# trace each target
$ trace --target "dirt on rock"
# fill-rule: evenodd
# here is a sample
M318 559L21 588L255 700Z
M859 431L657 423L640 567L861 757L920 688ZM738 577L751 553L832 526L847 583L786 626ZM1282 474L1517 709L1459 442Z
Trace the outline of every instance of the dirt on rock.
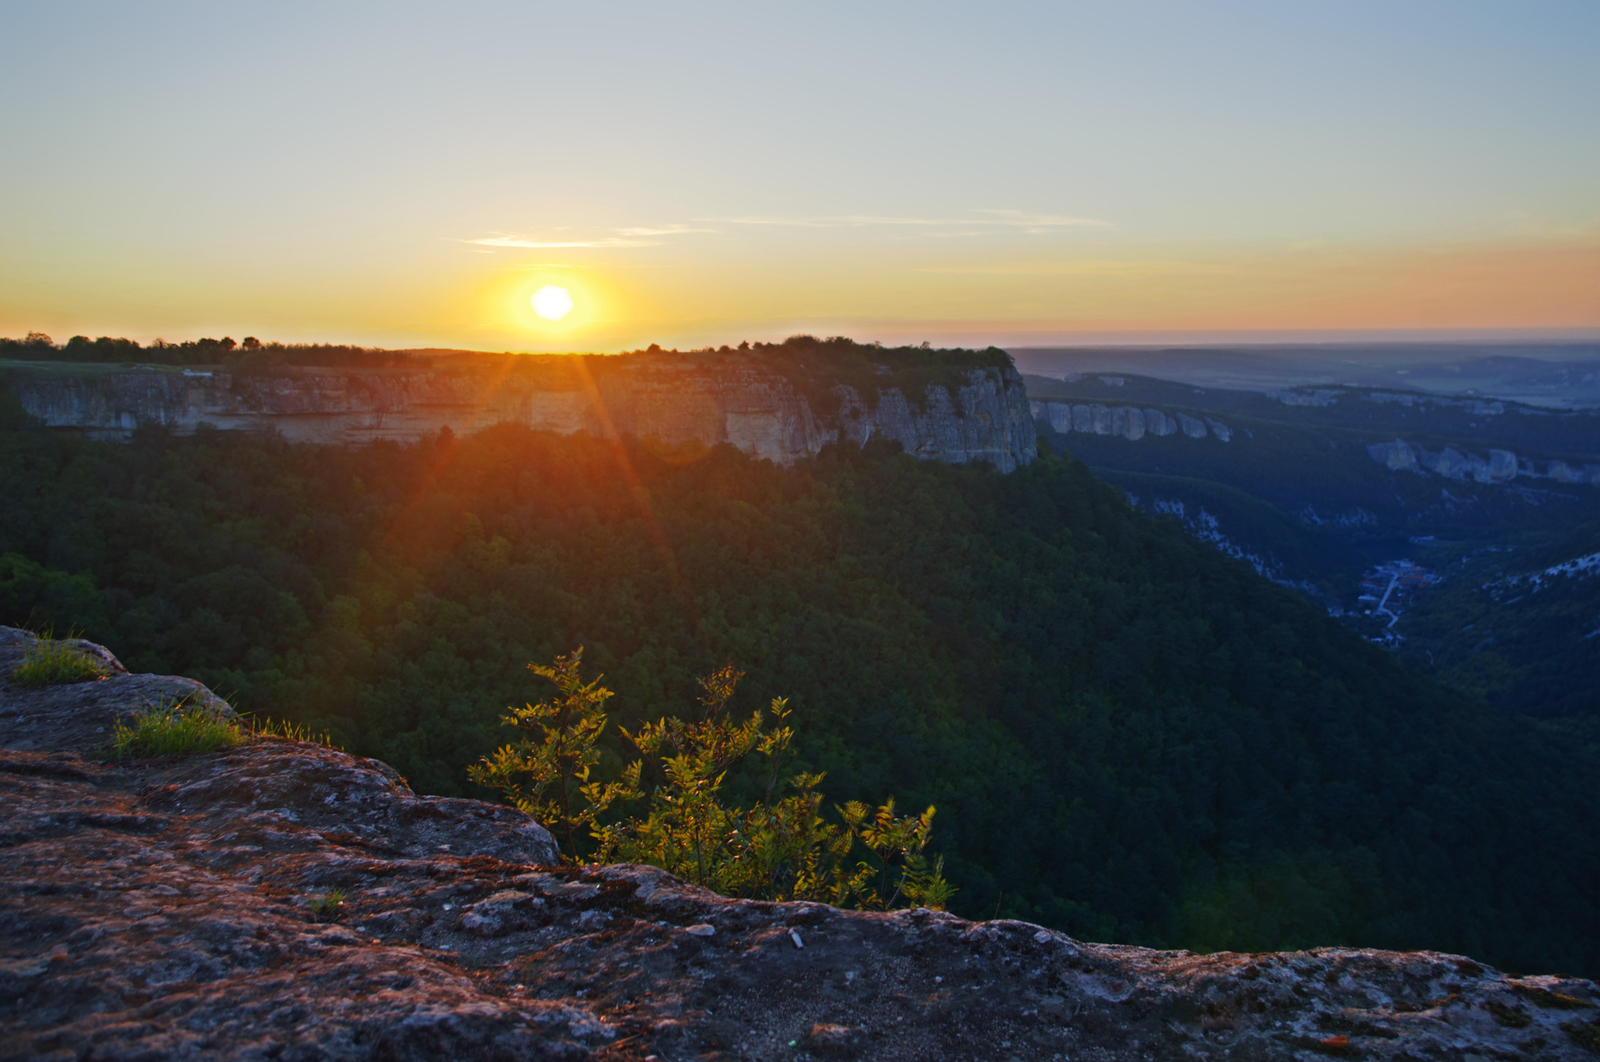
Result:
M1196 954L1084 943L1037 926L1008 920L974 923L932 910L863 913L814 904L727 900L648 866L557 867L549 834L519 811L474 801L417 797L388 766L315 744L272 739L190 759L102 763L88 734L138 706L135 686L113 696L118 679L35 690L8 682L23 642L0 631L0 1059L580 1059L676 1062L691 1059L1207 1059L1240 1061L1289 1059L1593 1059L1600 1054L1600 988L1588 980L1507 976L1461 956L1335 948L1283 954ZM45 748L46 719L62 711L69 747Z

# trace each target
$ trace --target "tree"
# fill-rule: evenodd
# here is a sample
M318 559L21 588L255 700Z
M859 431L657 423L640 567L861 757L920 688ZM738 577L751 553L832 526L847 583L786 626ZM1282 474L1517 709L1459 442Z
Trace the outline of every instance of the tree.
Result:
M603 704L613 693L599 685L600 677L585 685L581 678L582 648L556 658L552 667L529 663L528 670L555 683L558 697L519 709L510 707L502 722L533 735L500 748L467 771L473 782L500 790L509 801L566 840L565 857L574 862L579 861L581 828L594 828L598 816L617 800L636 798L640 764L634 764L619 781L602 784L589 782L591 768L600 760L595 744L608 722Z
M528 669L557 683L558 700L511 711L503 720L537 736L501 748L468 771L472 780L501 790L512 802L566 837L568 859L578 861L578 828L586 825L597 844L593 859L649 863L724 894L781 900L809 899L876 910L911 904L942 909L953 891L942 876L942 858L930 862L925 854L935 810L931 805L920 817L896 816L892 798L876 810L856 801L837 808L841 823L830 823L820 814L822 773L783 774L794 736L786 698L773 698L765 715L758 711L739 723L726 712L742 674L729 663L701 679L703 717L693 722L666 716L625 736L644 756L655 757L663 781L651 791L646 815L608 823L600 821L611 805L639 800L643 758L628 766L615 782L590 782L590 770L600 759L593 746L607 724L604 702L613 694L598 683L581 681L581 648L546 667L530 664ZM727 803L721 794L729 769L754 751L769 759L770 769L763 799L747 808ZM867 859L851 859L859 849Z

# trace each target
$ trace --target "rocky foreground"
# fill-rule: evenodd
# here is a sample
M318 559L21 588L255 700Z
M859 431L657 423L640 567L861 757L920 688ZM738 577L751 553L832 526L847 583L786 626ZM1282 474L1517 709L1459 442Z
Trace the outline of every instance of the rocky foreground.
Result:
M8 681L32 636L0 629L0 1058L119 1059L213 1058L312 1059L959 1059L1591 1059L1600 1054L1600 987L1587 980L1507 976L1461 956L1333 948L1294 953L1197 955L1081 942L1013 920L976 923L925 910L872 915L811 904L727 900L647 866L556 867L549 834L520 812L476 801L417 797L389 766L312 744L269 739L208 756L115 765L99 758L112 722L157 698L198 691L188 680L127 675L107 652L111 679L31 690Z

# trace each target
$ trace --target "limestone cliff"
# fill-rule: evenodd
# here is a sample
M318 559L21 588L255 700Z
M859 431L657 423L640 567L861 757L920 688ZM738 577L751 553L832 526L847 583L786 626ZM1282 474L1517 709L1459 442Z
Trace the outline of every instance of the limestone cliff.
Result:
M1184 412L1169 415L1158 409L1127 406L1111 407L1100 403L1080 404L1048 400L1032 400L1029 405L1033 416L1048 423L1053 430L1062 434L1077 433L1120 436L1136 442L1147 435L1168 436L1181 432L1186 438L1205 439L1209 433L1224 443L1232 439L1232 430L1226 425L1209 417L1196 417Z
M829 442L890 438L918 457L956 463L987 461L1008 472L1036 457L1035 430L1021 378L1011 367L971 368L953 386L929 383L920 395L890 385L865 396L857 387L838 383L821 394L807 395L786 376L762 364L731 358L708 360L669 354L614 357L528 358L473 371L286 369L272 376L149 370L90 375L26 375L12 382L25 411L50 425L116 438L148 424L190 434L206 423L220 429L272 427L291 440L359 444L377 439L413 439L447 426L459 434L506 421L561 432L615 433L668 442L730 443L756 456L787 464L816 453Z
M1375 444L1367 447L1369 457L1393 470L1435 474L1457 480L1471 479L1479 483L1502 484L1517 478L1547 478L1560 483L1600 485L1600 465L1591 464L1575 467L1559 460L1544 461L1544 470L1540 471L1534 461L1502 449L1489 449L1487 459L1469 451L1460 451L1448 446L1438 452L1430 451L1418 444L1397 439L1391 442Z
M1035 925L1012 921L970 922L937 912L856 913L816 904L728 900L645 866L554 867L548 833L520 812L474 801L418 798L388 766L316 745L270 738L211 755L110 765L96 755L102 732L169 681L125 675L73 686L22 689L8 680L31 635L0 629L0 1057L53 1059L552 1060L819 1059L1189 1060L1366 1059L1592 1059L1600 1046L1600 987L1585 979L1507 976L1461 956L1331 947L1296 953L1207 955L1085 943ZM338 888L343 905L312 905Z

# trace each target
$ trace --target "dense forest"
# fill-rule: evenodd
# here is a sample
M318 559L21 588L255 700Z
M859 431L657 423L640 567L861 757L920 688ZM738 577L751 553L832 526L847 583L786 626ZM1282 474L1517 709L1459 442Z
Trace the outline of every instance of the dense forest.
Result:
M43 333L31 332L21 339L0 337L0 377L96 367L101 370L124 371L161 366L200 366L240 375L280 375L306 369L360 370L386 368L456 372L535 374L574 388L582 386L569 355L534 355L445 349L401 350L331 344L288 344L247 337L243 340L203 338L175 343L157 339L145 346L126 338L76 336L59 346ZM754 368L782 375L818 414L836 415L841 400L838 385L850 386L872 408L883 390L898 389L914 407L922 408L931 385L954 390L968 383L973 370L992 372L1013 368L1009 355L994 346L981 351L913 346L890 347L838 337L824 339L801 334L776 343L759 342L682 351L655 346L613 355L586 358L585 374L632 372L641 361L669 358L709 368Z
M1558 537L1551 535L1458 559L1450 578L1424 596L1406 617L1404 657L1415 666L1435 671L1457 686L1481 691L1492 705L1554 721L1600 745L1600 573L1600 524L1586 524ZM1418 552L1419 559L1430 560L1437 549Z
M158 338L145 346L128 338L103 336L93 340L80 334L58 345L47 334L31 332L21 339L0 337L0 359L28 362L135 365L221 366L234 371L259 372L289 366L334 366L351 368L404 367L427 368L430 359L408 352L339 344L288 344L245 337L241 342L228 337L169 342Z
M963 915L1022 917L1100 941L1250 950L1336 943L1462 951L1512 970L1600 974L1600 828L1591 810L1600 757L1535 720L1504 715L1418 675L1294 595L1131 505L1075 459L1047 455L1015 474L919 462L888 447L835 447L789 471L731 450L557 436L512 426L355 450L288 444L269 435L204 431L186 439L142 429L124 446L29 427L11 395L0 397L0 622L78 631L113 648L131 669L192 674L248 709L329 729L346 748L392 762L423 792L478 795L465 770L510 735L496 725L505 707L547 695L523 667L584 646L586 668L617 693L608 706L624 725L692 711L697 678L729 662L744 670L741 711L788 696L805 766L826 772L827 799L938 805L934 837ZM596 773L620 772L627 746L611 743Z

